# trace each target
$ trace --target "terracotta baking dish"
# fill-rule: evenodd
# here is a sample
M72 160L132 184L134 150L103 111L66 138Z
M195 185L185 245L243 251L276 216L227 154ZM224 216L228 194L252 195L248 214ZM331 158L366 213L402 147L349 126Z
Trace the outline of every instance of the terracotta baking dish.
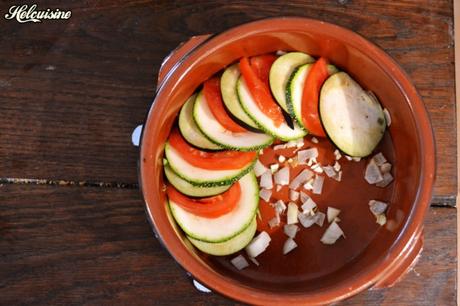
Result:
M159 76L157 93L146 120L142 134L140 156L140 183L146 204L146 210L156 236L179 264L201 282L211 289L234 299L253 304L269 305L282 304L325 304L344 299L368 288L379 288L391 286L414 264L423 247L423 223L425 214L430 202L435 173L435 151L433 135L428 116L420 97L404 72L386 53L359 35L341 27L316 20L286 17L262 20L238 26L218 35L194 37L174 51L164 62ZM228 260L204 255L192 247L172 219L165 203L162 168L163 146L180 107L202 82L229 64L243 56L252 56L278 50L299 50L315 56L325 56L334 64L354 77L363 87L373 91L392 115L392 124L382 148L388 155L393 164L395 180L386 195L391 203L386 226L373 230L366 220L371 219L352 203L360 199L361 186L349 186L350 192L332 194L331 199L351 202L347 212L347 238L339 245L328 248L319 244L299 244L298 255L283 258L281 254L271 253L262 258L262 266L238 271L231 266Z

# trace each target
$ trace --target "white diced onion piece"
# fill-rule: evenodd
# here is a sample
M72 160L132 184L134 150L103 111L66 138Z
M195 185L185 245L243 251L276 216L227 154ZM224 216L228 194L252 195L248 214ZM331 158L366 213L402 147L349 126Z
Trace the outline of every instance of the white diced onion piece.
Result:
M273 187L273 183L272 174L270 171L266 171L266 172L262 174L260 181L260 187L263 188L268 189L272 189Z
M336 222L332 222L326 230L322 237L320 241L324 244L329 244L327 245L334 244L341 236L345 236L342 230L338 225Z
M275 184L282 185L288 185L290 176L289 166L286 166L281 169L274 174L274 178Z
M259 177L268 170L259 160L257 160L254 166L254 170L256 177Z
M298 222L298 207L295 203L291 202L288 204L287 217L287 224L294 224Z
M291 238L288 238L284 244L283 247L283 254L285 255L290 252L297 247L297 245L295 241Z
M245 258L241 255L239 255L231 260L231 263L239 270L241 270L249 266L249 264Z
M271 190L262 188L259 193L259 197L265 201L265 202L269 202L272 194L272 191Z
M256 257L266 250L271 240L270 236L264 231L259 234L259 235L252 239L252 241L245 247L246 253L247 253L249 257L253 257L254 258Z

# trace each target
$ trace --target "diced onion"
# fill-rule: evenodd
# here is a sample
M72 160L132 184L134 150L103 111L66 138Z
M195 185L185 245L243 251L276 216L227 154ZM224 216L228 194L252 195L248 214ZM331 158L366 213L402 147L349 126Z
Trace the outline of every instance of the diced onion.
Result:
M270 165L270 169L272 173L275 173L279 168L279 164L275 164L277 163Z
M259 151L259 155L263 155L264 151L264 149L260 149Z
M332 207L329 206L327 209L327 219L329 223L333 222L338 216L339 215L341 211L339 209Z
M385 212L388 206L388 204L384 202L375 200L370 200L368 204L371 212L375 215L377 215L381 214Z
M374 159L371 159L366 168L365 173L365 180L370 184L374 184L383 181L383 177L381 173L379 168L375 162Z
M352 160L356 162L357 162L361 161L361 157L352 157Z
M286 144L286 147L289 148L295 147L300 148L304 145L304 142L303 138L300 138L300 139L288 141Z
M304 228L308 228L315 224L317 220L317 217L310 214L301 213L299 214L298 215L298 219Z
M274 176L275 184L282 185L288 185L289 183L289 176L290 172L289 170L289 166L285 166L287 167L284 167L275 173Z
M386 174L384 173L389 173L391 171L392 165L389 163L387 162L383 164L379 167L381 172L381 173Z
M268 189L272 189L273 187L273 183L272 174L270 171L266 171L266 172L262 174L260 181L260 187L263 188Z
M276 185L276 192L279 192L282 188L282 186L278 185Z
M385 225L387 221L386 215L384 214L380 214L376 216L376 223L377 223L381 226Z
M340 172L336 173L336 175L332 177L333 179L339 182L341 181L342 177L342 171L338 171Z
M278 160L281 164L282 163L285 161L286 161L286 157L285 157L282 155L281 154L278 158Z
M302 150L298 152L297 153L297 157L300 165L301 164L305 164L308 158L309 159L310 159L318 157L318 149L316 148L309 148L311 149Z
M274 205L275 210L280 214L283 214L287 208L285 204L282 200L278 200Z
M319 167L315 167L315 169L313 169L313 171L319 174L323 173L324 172L321 166L317 166ZM315 164L318 165L320 164Z
M276 53L277 56L280 56L285 54L288 52L281 50L277 50Z
M285 225L284 226L284 232L287 236L291 238L295 238L296 235L299 230L299 227L297 225L293 224L287 224Z
M381 152L377 154L372 157L372 161L373 159L374 161L375 162L377 166L381 166L382 165L387 161L383 154Z
M300 195L299 192L298 192L294 190L290 190L289 195L290 200L295 202L296 201L298 200Z
M257 160L254 166L254 171L256 176L259 177L263 174L268 170L259 160Z
M269 220L268 224L270 228L273 228L279 226L280 222L280 217L278 212L276 210L275 216L276 217L274 217L270 220Z
M297 247L297 245L295 241L291 238L288 238L285 242L283 246L283 253L284 255L288 253Z
M315 222L318 226L322 227L324 223L326 216L325 214L321 212L318 212L315 214L316 222Z
M332 222L326 230L322 237L320 241L324 244L329 244L327 245L334 244L341 236L345 236L342 230L336 222Z
M309 197L303 204L301 207L303 212L303 213L310 214L317 208L317 204Z
M253 262L256 266L257 266L261 265L259 263L255 258L249 257L249 260Z
M385 107L383 111L387 127L389 127L391 125L392 121L389 111L388 111Z
M295 190L299 188L305 182L313 177L313 172L307 169L305 169L297 175L292 181L289 186L290 189L294 189Z
M300 193L300 199L302 203L304 203L309 199L311 198L307 195L307 194L302 191Z
M324 182L324 177L316 175L313 185L313 191L312 189L313 194L321 194Z
M312 137L311 140L313 143L318 144L319 142L319 141L316 137Z
M298 217L298 207L295 203L291 202L288 204L287 217L287 224L294 224L298 222L297 215Z
M339 162L337 161L336 161L333 167L336 172L339 172L341 170L341 166Z
M345 155L345 157L348 161L352 161L353 159L353 158L347 155Z
M376 186L379 187L385 187L390 184L393 180L393 176L388 172L383 174L383 180L377 183Z
M328 177L333 177L337 174L336 173L335 169L331 166L327 165L329 166L324 166L322 167L325 173Z
M249 264L245 258L241 255L239 255L231 260L231 263L239 270L241 270L249 266Z
M311 190L313 189L314 179L313 177L312 179L311 179L306 183L305 183L303 187L307 190Z
M259 197L265 201L265 202L269 202L272 194L272 191L268 189L261 189L259 193Z
M269 235L264 231L262 231L259 235L252 239L252 241L247 245L245 249L248 256L254 258L256 257L266 250L266 249L270 243L271 239Z
M335 158L336 160L340 160L342 156L339 150L336 149L334 152Z
M285 143L283 144L276 145L272 148L276 151L277 150L279 150L287 148L287 144Z

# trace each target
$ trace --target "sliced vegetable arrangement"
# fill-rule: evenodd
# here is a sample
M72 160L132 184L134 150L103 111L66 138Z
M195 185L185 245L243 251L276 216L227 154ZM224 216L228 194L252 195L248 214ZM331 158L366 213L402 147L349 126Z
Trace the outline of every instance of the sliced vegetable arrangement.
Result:
M257 257L269 248L273 237L285 236L284 244L279 252L287 256L303 243L297 234L312 227L325 228L317 241L328 246L336 243L346 235L340 226L342 209L320 202L320 197L330 184L340 184L347 175L342 164L346 163L348 168L374 152L391 121L390 113L383 109L375 95L366 91L345 72L340 71L325 58L316 59L302 52L288 52L280 56L268 54L248 58L244 57L218 74L205 81L201 89L185 102L178 117L178 127L173 127L165 146L164 169L167 180L166 189L169 208L175 220L195 247L205 253L217 256L225 256L245 250L246 257L241 253L230 261L239 270L258 263ZM363 179L375 188L385 188L393 182L392 165L381 152L367 159ZM388 204L378 199L369 199L367 204L378 225L385 225Z

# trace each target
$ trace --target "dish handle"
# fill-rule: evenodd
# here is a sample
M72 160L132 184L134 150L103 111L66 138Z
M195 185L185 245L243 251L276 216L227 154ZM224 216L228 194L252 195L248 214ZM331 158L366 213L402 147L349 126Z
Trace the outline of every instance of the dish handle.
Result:
M205 34L203 35L193 36L186 41L181 43L172 51L168 54L162 62L159 70L157 82L158 86L157 85L157 89L165 78L167 74L181 58L185 56L190 52L197 47L202 43L212 36L212 34Z
M414 268L418 261L423 250L424 238L423 228L422 227L412 239L410 243L407 245L407 249L401 253L401 259L397 261L397 263L384 273L381 279L375 283L371 290L389 288L393 286L405 276L409 272Z

